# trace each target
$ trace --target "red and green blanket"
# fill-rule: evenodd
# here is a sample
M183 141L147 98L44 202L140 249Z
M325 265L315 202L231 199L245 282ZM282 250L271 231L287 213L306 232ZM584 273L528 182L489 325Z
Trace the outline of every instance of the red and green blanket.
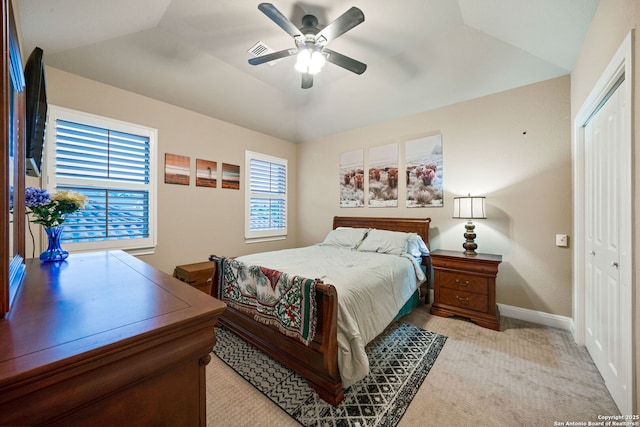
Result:
M218 298L237 310L253 315L255 320L268 325L274 325L285 335L297 338L307 346L315 336L317 323L316 288L317 281L259 266L251 265L229 258L222 258L221 265L220 283L218 287Z

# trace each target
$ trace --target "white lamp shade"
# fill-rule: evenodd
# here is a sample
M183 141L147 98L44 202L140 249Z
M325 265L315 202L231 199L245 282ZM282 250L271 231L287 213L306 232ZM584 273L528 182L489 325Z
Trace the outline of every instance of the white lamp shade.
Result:
M454 197L454 209L453 218L474 219L486 218L485 207L485 197L478 197L467 196L463 197Z

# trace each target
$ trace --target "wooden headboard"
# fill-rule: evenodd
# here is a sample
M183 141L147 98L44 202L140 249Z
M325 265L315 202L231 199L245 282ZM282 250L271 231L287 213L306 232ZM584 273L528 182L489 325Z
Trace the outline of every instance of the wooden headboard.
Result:
M429 230L431 218L388 218L366 217L353 217L335 216L333 220L333 228L342 227L365 228L373 228L393 231L408 232L416 233L421 236L425 243L429 246Z

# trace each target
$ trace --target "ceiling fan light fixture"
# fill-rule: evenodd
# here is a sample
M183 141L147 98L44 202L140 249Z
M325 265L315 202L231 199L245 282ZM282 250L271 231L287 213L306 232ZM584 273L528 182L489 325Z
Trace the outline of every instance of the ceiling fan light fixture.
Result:
M309 64L311 61L311 52L307 49L303 49L298 53L295 65L295 69L300 72L303 73L307 72Z
M303 73L316 74L321 71L326 62L324 55L320 51L307 48L303 49L298 53L295 68L297 71Z
M297 55L295 69L302 74L302 89L310 89L313 85L313 74L320 72L327 61L356 74L362 74L367 68L366 64L326 48L325 45L363 22L365 18L361 10L356 7L352 7L329 24L320 29L317 18L312 15L305 15L302 19L302 27L298 28L271 3L260 3L257 8L294 39L295 48L283 50L249 59L249 65L257 65L277 60L291 56Z
M313 74L319 72L324 66L326 62L326 60L323 54L319 51L314 51L311 56L311 60L309 68L309 72Z

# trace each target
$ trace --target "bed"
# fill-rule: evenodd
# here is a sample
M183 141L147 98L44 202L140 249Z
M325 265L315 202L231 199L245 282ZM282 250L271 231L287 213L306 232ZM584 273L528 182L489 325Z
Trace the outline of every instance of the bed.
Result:
M428 303L430 259L423 250L419 256L394 253L394 239L401 235L387 231L407 233L428 245L430 219L344 217L338 216L333 218L333 229L321 244L303 248L248 255L236 259L240 263L263 266L270 269L312 278L322 278L314 281L317 321L313 338L305 344L298 339L282 333L277 327L256 321L240 307L230 304L218 322L303 376L320 397L335 406L344 398L344 390L368 372L368 362L363 348L399 315L409 312L421 295ZM324 258L324 253L333 251L336 235L339 239L350 233L356 236L358 232L364 233L360 246L363 250L337 251L342 262L351 263L349 269L332 271L320 262L308 262L308 257ZM381 274L375 274L373 279L364 280L357 276L362 269L374 269L388 260L404 269L396 271L391 265L387 268L391 273L393 283L400 283L400 289L389 291L385 299L377 297L391 287L378 282ZM218 263L213 279L212 295L218 297L218 288L222 289L221 265L228 269L225 258L213 255L209 259ZM375 298L344 290L345 281L356 282L356 290L369 282L376 291ZM357 310L367 310L367 303L372 310L378 311L371 321L361 319ZM355 309L350 305L354 299L365 301ZM294 259L293 263L283 264L282 258ZM382 239L391 243L389 251ZM338 300L338 288L343 296ZM413 282L407 277L414 273Z

